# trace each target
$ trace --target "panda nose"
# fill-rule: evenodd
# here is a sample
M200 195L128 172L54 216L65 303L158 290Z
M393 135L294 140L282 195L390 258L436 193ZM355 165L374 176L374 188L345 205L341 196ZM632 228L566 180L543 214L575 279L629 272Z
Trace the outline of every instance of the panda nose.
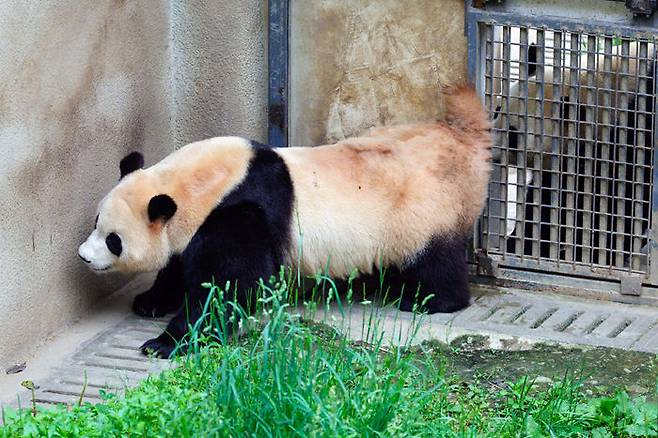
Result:
M80 254L78 254L81 259L86 263L88 264L92 262L91 261L86 259L87 258L85 258Z

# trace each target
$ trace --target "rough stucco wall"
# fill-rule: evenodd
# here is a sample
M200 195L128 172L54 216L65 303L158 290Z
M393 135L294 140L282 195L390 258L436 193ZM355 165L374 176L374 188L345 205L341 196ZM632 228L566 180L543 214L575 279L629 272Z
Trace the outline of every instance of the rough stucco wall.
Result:
M125 278L92 275L77 258L77 247L92 228L97 201L118 179L118 161L128 150L143 150L151 163L171 150L166 94L168 78L165 62L167 55L167 7L152 1L148 10L139 7L140 3L119 1L81 2L77 0L30 2L7 0L0 3L0 112L0 325L0 371L9 365L25 359L25 355L55 329L79 316L103 294L115 289Z
M172 25L171 30L172 47L173 117L174 122L173 135L177 146L205 138L222 135L237 135L263 142L267 140L267 61L266 54L267 2L260 0L188 0L184 2L171 0Z
M372 126L434 119L442 113L442 103L439 91L442 85L466 79L466 39L464 35L464 4L462 0L416 0L410 1L388 0L322 0L311 3L303 0L291 0L290 35L290 144L295 145L317 145L354 135Z

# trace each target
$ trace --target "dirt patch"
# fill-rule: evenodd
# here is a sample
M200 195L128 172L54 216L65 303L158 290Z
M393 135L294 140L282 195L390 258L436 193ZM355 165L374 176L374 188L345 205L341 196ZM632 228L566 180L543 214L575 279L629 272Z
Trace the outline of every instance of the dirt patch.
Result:
M611 395L620 390L626 390L631 396L646 396L652 400L657 400L658 370L658 356L646 353L599 347L578 347L541 344L537 344L528 349L519 351L509 351L495 350L488 347L489 341L486 336L465 336L456 339L449 345L434 341L424 344L424 348L429 348L438 361L443 361L452 372L467 380L477 380L494 388L499 388L507 382L515 381L525 376L534 377L537 385L548 385L567 376L582 381L586 393L593 396Z

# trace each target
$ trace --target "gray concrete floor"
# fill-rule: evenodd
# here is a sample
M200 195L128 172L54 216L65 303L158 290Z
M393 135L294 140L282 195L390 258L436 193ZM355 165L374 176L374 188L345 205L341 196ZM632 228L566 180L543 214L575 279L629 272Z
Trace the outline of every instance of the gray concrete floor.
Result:
M317 311L310 315L313 319L332 325L358 341L371 341L374 333L383 336L385 342L412 344L432 339L447 343L465 335L484 335L489 348L509 350L527 349L538 343L554 343L611 347L658 354L658 309L534 292L511 291L506 293L484 294L475 297L472 306L458 313L418 316L389 307L380 308L370 303L358 303L342 310L335 306ZM37 350L27 362L25 370L15 374L0 374L0 403L6 406L29 405L32 395L19 384L26 379L37 384L36 398L37 404L77 403L86 379L86 389L83 396L84 401L95 402L100 401L100 391L106 388L121 392L124 388L135 384L150 374L171 367L171 362L144 357L137 349L146 339L161 333L167 318L155 319L138 318L130 313L130 303L134 293L146 289L151 278L142 276L111 297L99 310L59 333Z
M377 309L355 305L348 311L340 312L335 306L325 312L319 312L316 318L335 326L355 340L365 340L371 336L363 320L373 320L388 341L400 344L413 344L432 339L447 343L466 335L483 335L489 338L489 347L495 349L523 349L538 343L557 343L569 345L585 345L617 348L634 351L658 353L658 308L617 303L555 294L509 290L505 293L483 294L476 296L468 308L452 314L440 314L417 316L388 307Z
M135 292L144 290L152 280L148 275L136 279L98 306L98 310L54 335L25 359L25 370L8 375L4 369L0 374L0 406L29 406L32 398L30 391L22 386L21 381L30 380L36 385L36 403L44 406L60 403L78 403L82 392L84 402L100 402L100 391L105 389L121 392L127 387L135 384L150 374L170 367L170 361L147 358L138 351L138 347L147 339L160 334L167 321L140 318L130 313L130 305Z

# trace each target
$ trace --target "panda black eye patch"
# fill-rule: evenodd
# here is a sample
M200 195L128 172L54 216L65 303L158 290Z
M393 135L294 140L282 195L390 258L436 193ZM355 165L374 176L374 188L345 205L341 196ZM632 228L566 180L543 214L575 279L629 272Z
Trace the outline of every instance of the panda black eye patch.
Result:
M110 252L118 257L122 251L122 244L121 239L116 233L112 232L106 238L106 244Z

